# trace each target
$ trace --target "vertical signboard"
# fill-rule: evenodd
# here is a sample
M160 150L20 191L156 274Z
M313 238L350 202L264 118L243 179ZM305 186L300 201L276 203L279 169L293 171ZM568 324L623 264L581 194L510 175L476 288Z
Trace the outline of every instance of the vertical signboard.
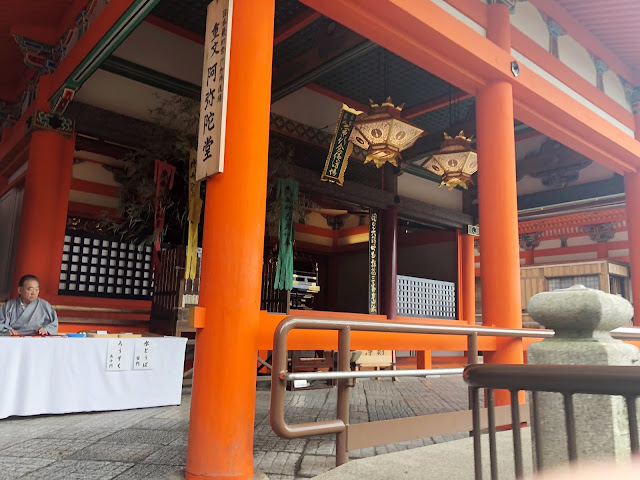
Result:
M379 254L378 234L379 228L379 215L376 209L370 209L369 234L369 303L369 314L378 314L379 298L378 292Z
M205 41L198 141L196 178L199 181L224 170L224 160L229 59L231 40L232 14L233 0L214 0L208 5L205 37Z

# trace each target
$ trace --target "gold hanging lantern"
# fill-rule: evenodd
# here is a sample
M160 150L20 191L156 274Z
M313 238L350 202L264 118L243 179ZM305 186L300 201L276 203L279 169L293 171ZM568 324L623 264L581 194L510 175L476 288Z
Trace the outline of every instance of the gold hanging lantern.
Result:
M412 146L424 131L401 118L402 105L395 107L390 96L386 100L381 106L370 100L370 109L368 113L358 118L349 139L351 143L367 151L365 163L372 162L379 168L387 161L398 168L401 157L400 152Z
M462 130L455 138L451 137L445 131L444 135L445 139L439 151L434 154L425 161L421 166L426 169L442 177L441 186L446 185L450 191L457 186L461 186L467 190L469 183L474 183L471 177L477 170L477 154L471 147L472 137L466 138Z

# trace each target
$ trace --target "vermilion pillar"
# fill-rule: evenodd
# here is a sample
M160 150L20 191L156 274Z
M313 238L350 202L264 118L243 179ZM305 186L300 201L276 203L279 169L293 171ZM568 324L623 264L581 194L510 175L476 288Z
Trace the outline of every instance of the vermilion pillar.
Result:
M461 288L462 296L461 300L462 308L462 315L461 319L466 321L469 325L475 325L475 302L476 298L475 283L475 250L474 241L475 237L463 234L461 237Z
M525 248L523 252L524 265L533 265L534 263L534 250L531 248Z
M228 108L226 124L225 172L208 179L205 209L200 305L206 309L204 327L197 330L186 474L186 479L250 479L253 475L253 449L257 338L259 314L265 213L274 14L275 0L234 0L229 69Z
M609 254L608 251L608 243L605 241L601 242L598 242L596 247L597 251L597 258L600 259L607 259Z
M522 324L516 178L512 85L505 81L494 81L478 92L476 100L479 217L482 240L480 244L483 324L507 328L520 328ZM506 50L510 47L510 31L509 10L504 4L487 5L488 20L487 37ZM485 361L491 363L523 363L522 343L521 339L497 339L497 352L485 354Z
M640 220L638 216L640 215L640 172L625 173L624 179L628 236L629 246L631 278L631 292L634 309L634 317L633 322L635 326L640 326ZM635 125L635 136L636 140L640 140L640 88L636 87L633 92L632 101L632 110L634 115Z
M628 173L624 175L625 189L627 222L629 245L630 261L632 298L634 309L634 326L640 326L640 173Z
M57 296L63 243L66 223L75 141L75 137L68 137L50 130L35 130L31 135L24 189L24 193L13 277L13 288L16 288L20 277L26 274L33 274L39 277L41 285L40 296L50 299Z

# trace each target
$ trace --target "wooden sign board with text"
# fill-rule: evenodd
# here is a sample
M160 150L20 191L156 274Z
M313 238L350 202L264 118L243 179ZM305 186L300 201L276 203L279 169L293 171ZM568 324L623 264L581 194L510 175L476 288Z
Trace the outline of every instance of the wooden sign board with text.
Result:
M200 181L224 170L224 158L228 84L233 0L214 0L208 5L205 37L205 41L198 141L196 176L196 180Z
M357 361L357 364L361 367L384 367L392 365L393 361L393 350L362 350L361 355Z

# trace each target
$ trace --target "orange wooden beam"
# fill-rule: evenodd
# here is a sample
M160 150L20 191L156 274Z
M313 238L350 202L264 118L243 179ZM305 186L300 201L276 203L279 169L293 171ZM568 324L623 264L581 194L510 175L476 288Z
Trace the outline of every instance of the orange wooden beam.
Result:
M71 181L71 189L73 190L107 196L112 197L119 197L120 187L74 178Z
M432 2L414 2L410 0L380 0L375 2L336 0L329 2L318 0L301 0L306 4L339 21L352 29L463 90L473 94L489 82L503 80L513 84L514 110L517 118L544 134L560 141L579 152L617 172L635 171L640 165L640 143L524 65L520 65L520 74L516 79L511 72L511 52L500 49L492 42L461 22Z
M314 22L322 16L319 12L313 10L309 10L299 14L277 30L274 34L274 39L273 44L275 46L293 35L307 26Z
M50 84L46 92L38 91L38 97L42 96L49 100L65 82L72 73L91 51L101 40L106 35L109 30L132 5L135 0L111 0L104 8L97 18L93 22L84 34L66 56L51 75Z
M369 108L368 106L361 103L324 87L315 83L311 83L307 85L306 84L305 88L342 103L347 105L358 110L366 112Z
M556 216L544 219L521 221L519 224L519 233L530 233L566 227L582 226L597 223L601 223L609 221L622 221L627 219L627 213L623 207L610 209Z

